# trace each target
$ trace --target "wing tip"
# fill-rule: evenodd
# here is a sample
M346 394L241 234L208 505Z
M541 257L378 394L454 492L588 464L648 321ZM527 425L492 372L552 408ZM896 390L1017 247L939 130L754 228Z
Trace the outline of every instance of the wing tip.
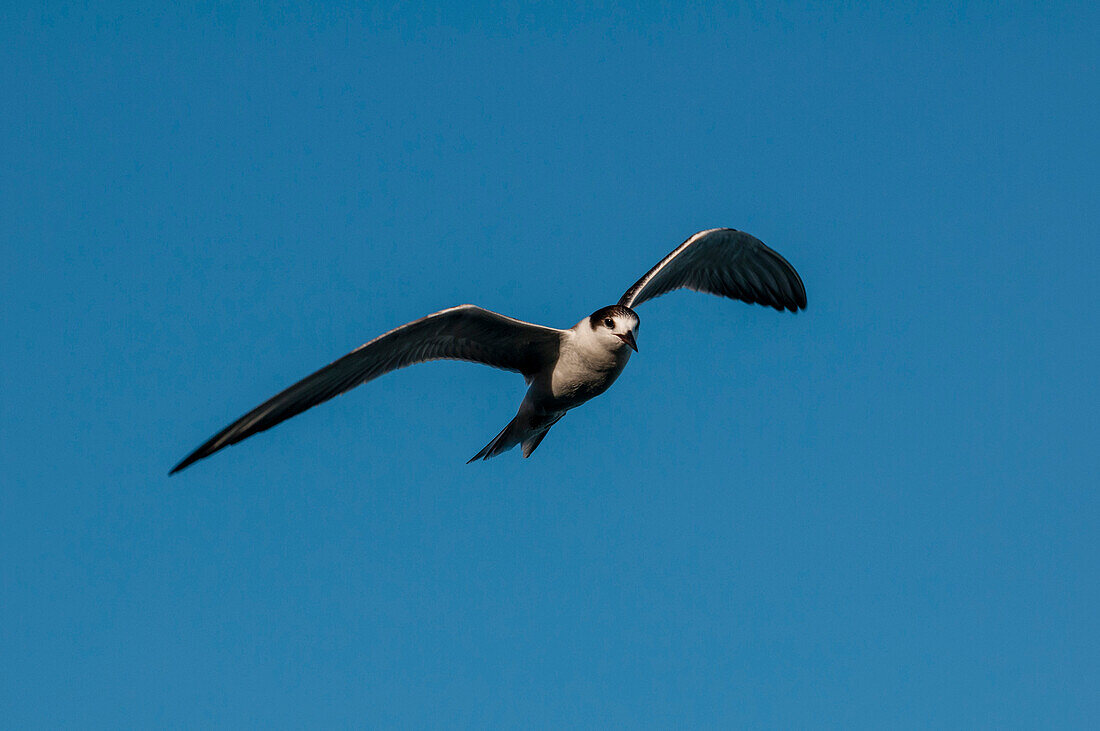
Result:
M228 443L217 445L218 435L194 450L172 468L168 474L169 477L187 468L193 464L214 454L229 445Z
M775 303L770 305L779 312L788 312L796 314L807 309L807 303L805 297L801 297L794 300L788 300Z
M807 309L808 301L804 285L799 275L795 271L795 281L798 287L795 293L794 305L791 309L791 311L796 313L801 310L803 311Z
M190 454L178 463L169 471L168 475L169 477L183 470L208 455L204 454L200 454L201 450L197 450Z

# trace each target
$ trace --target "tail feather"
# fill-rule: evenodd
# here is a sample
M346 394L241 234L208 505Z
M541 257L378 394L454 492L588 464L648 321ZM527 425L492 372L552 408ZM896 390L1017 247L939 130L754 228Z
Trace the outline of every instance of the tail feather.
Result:
M527 437L522 444L522 451L524 458L529 457L541 443L552 426L560 420L564 414L560 414L554 418L535 434Z
M518 414L492 441L466 463L468 464L479 459L485 460L509 450L521 444L524 458L529 457L545 437L551 426L559 420L562 415L558 415L547 423L540 419L533 429L528 419L524 419Z
M522 453L524 458L529 457L545 437L549 430L549 426L535 435L523 441L522 446Z
M467 462L469 464L479 459L485 460L509 450L514 447L522 441L523 427L517 423L519 419L518 414L502 430L497 436Z

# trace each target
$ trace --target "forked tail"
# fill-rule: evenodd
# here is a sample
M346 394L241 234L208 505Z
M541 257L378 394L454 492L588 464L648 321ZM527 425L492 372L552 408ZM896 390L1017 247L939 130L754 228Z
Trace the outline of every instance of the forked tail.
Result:
M509 450L522 443L523 447L523 457L528 457L539 445L552 425L560 419L560 414L547 422L533 428L528 419L524 418L518 413L501 432L480 451L466 463L468 464L479 459L485 460Z

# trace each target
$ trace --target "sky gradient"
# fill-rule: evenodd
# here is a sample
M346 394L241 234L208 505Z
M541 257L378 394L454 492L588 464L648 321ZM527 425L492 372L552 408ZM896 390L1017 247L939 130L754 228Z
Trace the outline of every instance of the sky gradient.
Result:
M0 717L13 727L241 726L1084 727L1100 725L1100 460L1098 310L1100 11L1091 3L985 4L864 10L861 5L543 4L525 10L479 2L364 11L333 6L154 10L91 4L1 10L0 223L4 397L0 401ZM640 306L639 352L610 391L562 419L528 461L514 451L485 463L463 464L509 421L524 392L520 376L465 363L433 363L395 372L167 478L168 469L207 437L275 392L382 332L443 307L469 302L523 319L566 328L608 303L691 232L720 225L747 230L783 254L804 278L810 307L798 316L681 291Z

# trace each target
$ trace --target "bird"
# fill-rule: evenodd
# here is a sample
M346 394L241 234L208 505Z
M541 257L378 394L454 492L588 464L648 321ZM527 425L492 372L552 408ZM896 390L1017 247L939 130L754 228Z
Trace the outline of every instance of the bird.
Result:
M278 393L215 434L180 461L168 474L174 474L213 454L386 373L418 363L442 359L470 361L522 374L528 387L515 417L482 449L467 462L490 459L519 445L525 459L537 449L551 428L570 410L605 392L623 371L632 352L638 352L637 337L640 320L634 308L653 298L683 288L792 312L807 308L806 290L796 270L785 258L748 233L730 228L717 228L696 232L660 261L626 291L616 304L598 309L569 329L559 329L522 321L468 303L435 312L379 336Z

